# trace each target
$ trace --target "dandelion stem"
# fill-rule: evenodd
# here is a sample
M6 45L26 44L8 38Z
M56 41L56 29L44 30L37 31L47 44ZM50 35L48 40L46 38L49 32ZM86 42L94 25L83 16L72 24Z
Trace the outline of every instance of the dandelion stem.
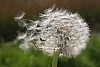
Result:
M57 67L58 60L59 54L59 50L55 52L54 52L52 64L52 67Z

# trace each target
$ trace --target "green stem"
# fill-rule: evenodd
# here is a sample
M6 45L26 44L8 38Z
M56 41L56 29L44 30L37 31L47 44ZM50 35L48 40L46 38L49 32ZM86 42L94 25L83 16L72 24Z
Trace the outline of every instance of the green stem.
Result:
M59 54L59 50L55 52L54 52L52 64L52 67L57 67L58 60Z

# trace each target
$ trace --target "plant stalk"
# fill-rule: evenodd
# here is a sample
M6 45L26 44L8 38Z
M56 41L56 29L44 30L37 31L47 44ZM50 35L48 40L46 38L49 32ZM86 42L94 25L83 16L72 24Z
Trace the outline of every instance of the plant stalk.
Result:
M52 67L57 67L58 60L59 56L59 50L56 50L58 51L54 52L53 56Z

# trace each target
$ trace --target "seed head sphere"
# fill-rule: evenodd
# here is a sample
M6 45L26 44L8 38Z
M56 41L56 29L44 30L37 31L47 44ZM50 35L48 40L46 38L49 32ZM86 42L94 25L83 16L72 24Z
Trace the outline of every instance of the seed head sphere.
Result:
M25 50L27 50L31 47L37 48L42 50L44 53L48 53L49 55L53 55L54 52L58 50L60 50L60 55L62 55L70 57L75 57L79 54L82 53L80 52L86 48L86 45L89 39L89 34L90 36L89 31L90 31L88 25L84 20L84 19L81 18L79 14L75 13L72 13L66 10L50 8L43 11L45 12L42 14L40 14L41 19L39 20L34 21L32 20L27 20L31 22L32 23L26 23L26 19L25 19L22 17L19 19L15 19L18 21L19 25L26 28L26 32L22 34L21 33L18 37L19 42L20 40L20 47ZM23 13L24 14L25 16L25 13ZM22 16L24 15L21 15L21 17Z

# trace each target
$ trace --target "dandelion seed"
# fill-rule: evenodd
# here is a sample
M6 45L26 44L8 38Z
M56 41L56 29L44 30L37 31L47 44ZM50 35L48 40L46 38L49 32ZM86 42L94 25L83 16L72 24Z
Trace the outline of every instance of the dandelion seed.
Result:
M25 14L23 11L22 14L20 16L14 17L15 20L19 20L23 18Z

